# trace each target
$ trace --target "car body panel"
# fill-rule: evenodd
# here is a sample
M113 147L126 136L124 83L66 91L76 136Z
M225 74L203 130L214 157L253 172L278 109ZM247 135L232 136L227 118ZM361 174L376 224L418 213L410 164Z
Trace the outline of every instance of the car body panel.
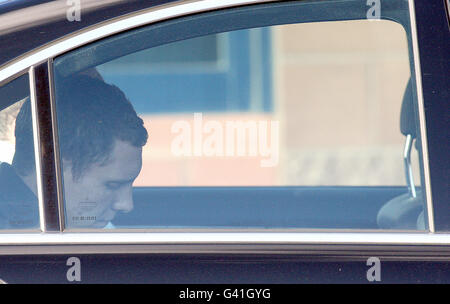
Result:
M66 1L28 0L26 1L11 1L0 5L0 38L2 51L0 55L0 66L35 49L59 39L64 36L77 32L89 27L94 26L107 20L123 16L139 10L176 1L164 0L133 0L129 1L115 0L86 1L81 7L81 13L83 17L80 21L68 22L67 17L67 12L70 7Z

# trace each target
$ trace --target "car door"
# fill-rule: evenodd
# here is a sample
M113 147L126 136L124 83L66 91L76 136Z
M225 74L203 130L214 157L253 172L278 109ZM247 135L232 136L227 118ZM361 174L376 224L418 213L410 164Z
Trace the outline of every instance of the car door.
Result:
M30 109L29 134L33 129L30 152L35 157L37 207L34 230L4 229L0 237L2 251L0 277L9 282L41 281L48 282L244 283L391 282L448 282L449 243L448 210L443 169L435 163L446 158L437 128L444 122L441 111L446 90L443 49L449 46L440 40L441 48L430 48L426 14L434 13L442 35L448 37L444 4L425 8L421 1L346 1L193 1L181 1L142 10L71 35L28 56L29 67L12 82L5 81L15 74L2 74L8 107L27 96ZM118 141L139 150L139 156L117 155L118 170L108 171ZM83 179L84 168L96 164L91 182ZM134 139L143 127L146 131L146 141ZM371 273L372 265L382 265L383 279L377 271ZM11 93L22 90L21 97L11 100ZM121 111L111 99L123 99ZM28 82L30 86L17 87L11 84ZM129 127L136 114L138 126ZM126 173L135 165L138 173ZM26 276L30 266L36 275ZM79 167L81 179L74 178ZM36 256L44 262L35 263Z

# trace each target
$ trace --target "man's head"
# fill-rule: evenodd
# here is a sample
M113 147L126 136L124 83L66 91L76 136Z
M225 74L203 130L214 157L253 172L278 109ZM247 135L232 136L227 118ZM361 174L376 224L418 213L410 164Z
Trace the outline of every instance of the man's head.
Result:
M56 83L56 101L59 143L62 162L67 227L103 227L112 219L117 211L130 211L133 207L131 188L132 183L139 173L142 165L141 151L147 140L147 132L132 106L120 89L101 80L86 76L79 75ZM13 162L14 169L23 177L34 173L34 159L30 105L27 101L22 107L16 121L16 151Z

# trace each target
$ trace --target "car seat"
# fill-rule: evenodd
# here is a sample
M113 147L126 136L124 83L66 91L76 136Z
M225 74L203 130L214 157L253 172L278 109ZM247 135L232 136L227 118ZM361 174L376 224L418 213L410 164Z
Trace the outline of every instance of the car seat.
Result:
M414 95L412 91L412 84L410 79L407 84L402 103L400 119L400 131L406 137L403 155L405 175L408 188L408 193L403 194L392 199L383 205L380 209L377 216L377 223L379 228L384 229L425 229L425 221L423 203L423 198L421 190L417 190L414 184L410 158L414 140L415 142L415 147L420 153L420 139L417 135L414 106Z

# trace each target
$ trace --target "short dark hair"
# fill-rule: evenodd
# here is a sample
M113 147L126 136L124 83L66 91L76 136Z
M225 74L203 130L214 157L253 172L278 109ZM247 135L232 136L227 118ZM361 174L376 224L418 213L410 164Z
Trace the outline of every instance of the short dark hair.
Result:
M74 178L79 178L90 165L106 161L110 156L115 140L121 140L127 142L136 147L143 147L147 140L148 134L143 125L143 120L138 117L131 103L120 89L99 79L84 75L76 75L64 80L56 81L56 102L59 142L61 158L71 162L72 173ZM30 102L29 98L23 105L17 117L15 130L16 142L16 151L13 161L13 166L20 175L27 175L34 167L34 157Z

